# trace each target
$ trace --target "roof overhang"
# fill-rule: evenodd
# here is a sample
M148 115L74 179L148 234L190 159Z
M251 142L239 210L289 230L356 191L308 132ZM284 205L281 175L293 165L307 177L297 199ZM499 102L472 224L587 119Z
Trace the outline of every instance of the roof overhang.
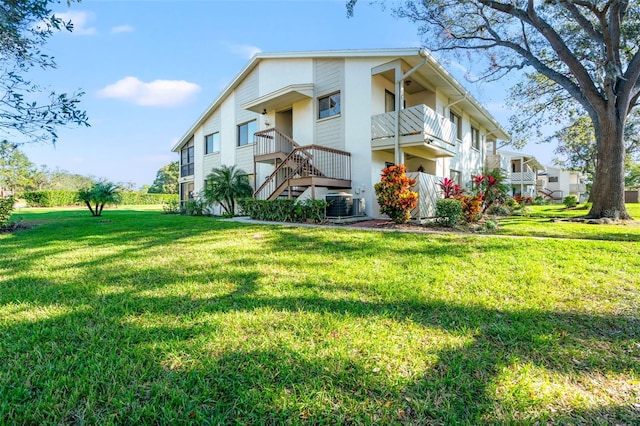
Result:
M313 90L314 86L311 82L306 84L296 84L287 86L253 100L242 105L240 108L258 113L262 113L266 110L279 110L290 106L296 102L313 97Z

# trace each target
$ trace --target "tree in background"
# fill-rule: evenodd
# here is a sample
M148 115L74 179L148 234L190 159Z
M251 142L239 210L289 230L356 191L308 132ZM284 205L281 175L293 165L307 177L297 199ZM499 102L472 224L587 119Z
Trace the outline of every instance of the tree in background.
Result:
M33 188L35 182L34 178L36 174L36 169L34 164L29 160L27 156L23 153L13 144L4 141L0 141L0 188L11 191L15 194L20 194L25 191Z
M120 192L118 186L111 182L103 181L94 184L91 188L85 189L78 191L78 198L85 203L93 216L96 217L101 216L103 209L106 204L118 204L120 201Z
M554 160L555 164L565 169L579 171L587 175L591 186L595 177L595 173L598 160L598 155L594 129L591 120L585 116L580 116L570 125L555 132L549 139L557 141L557 146L554 152L559 155ZM625 186L627 186L628 169L640 152L640 111L636 108L627 121L624 140L626 156L625 167Z
M235 208L237 200L247 197L251 197L253 191L247 174L244 170L236 168L235 166L227 166L223 165L222 167L213 169L206 179L203 195L207 202L220 204L225 211L227 215L232 216L235 214Z
M47 141L55 142L57 138L56 128L71 124L88 126L87 114L79 108L79 99L83 93L57 93L29 80L26 76L31 68L56 69L54 58L43 52L42 48L48 39L56 32L63 30L73 31L72 22L64 22L53 14L48 4L59 4L54 0L14 0L1 2L0 8L0 140L8 140L17 145L28 143ZM44 103L40 100L48 96Z
M152 185L148 189L148 193L153 193L176 194L178 193L179 163L178 161L174 161L160 168Z
M563 119L566 109L576 105L590 117L594 128L598 160L592 192L594 201L588 216L630 219L624 203L624 167L626 155L624 141L624 131L627 117L640 98L640 32L637 27L640 16L640 2L624 0L547 1L519 0L408 0L397 3L394 14L420 24L420 32L426 45L433 50L464 52L477 63L484 59L485 71L480 78L497 79L514 70L530 69L525 91L535 102L530 110L519 110L515 130L535 128L548 123L549 119ZM347 0L348 13L352 13L357 0Z
M625 186L630 189L640 189L640 163L633 162L628 165L626 174L625 175Z

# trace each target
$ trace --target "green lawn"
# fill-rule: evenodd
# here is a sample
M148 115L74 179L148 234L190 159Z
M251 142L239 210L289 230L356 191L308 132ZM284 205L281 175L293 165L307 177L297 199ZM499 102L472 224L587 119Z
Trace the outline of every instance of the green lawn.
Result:
M587 239L621 241L633 241L640 242L640 204L627 204L627 211L637 220L607 225L597 225L571 222L566 219L584 216L589 212L583 206L573 209L568 209L563 205L534 206L528 207L522 215L508 217L499 219L499 229L493 233L510 235L575 239Z
M166 216L156 211L108 210L98 219L81 210L45 211L25 209L16 216L37 227L0 236L0 424L90 423L217 424L397 424L636 424L640 414L640 245L635 241L516 238L493 236L421 234L248 225L201 217Z

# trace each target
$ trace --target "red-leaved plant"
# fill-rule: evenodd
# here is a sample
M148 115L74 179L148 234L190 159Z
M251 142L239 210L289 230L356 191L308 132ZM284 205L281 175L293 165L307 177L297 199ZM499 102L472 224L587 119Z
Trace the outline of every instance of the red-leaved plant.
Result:
M406 169L404 165L393 165L382 170L381 181L375 184L374 187L381 213L388 215L395 223L405 223L409 221L411 217L411 210L415 208L417 204L418 196L416 192L411 191L411 187L415 185L416 181L406 176Z

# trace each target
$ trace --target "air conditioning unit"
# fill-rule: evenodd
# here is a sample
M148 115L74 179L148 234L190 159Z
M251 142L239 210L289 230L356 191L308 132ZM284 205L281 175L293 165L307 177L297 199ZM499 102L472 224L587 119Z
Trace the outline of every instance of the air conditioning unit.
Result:
M340 217L351 216L352 214L353 197L352 194L342 192L335 194L326 194L326 201L330 204L327 206L326 213L327 217Z
M355 198L354 200L353 198L352 212L353 216L365 216L366 214L366 210L365 199L363 198Z

